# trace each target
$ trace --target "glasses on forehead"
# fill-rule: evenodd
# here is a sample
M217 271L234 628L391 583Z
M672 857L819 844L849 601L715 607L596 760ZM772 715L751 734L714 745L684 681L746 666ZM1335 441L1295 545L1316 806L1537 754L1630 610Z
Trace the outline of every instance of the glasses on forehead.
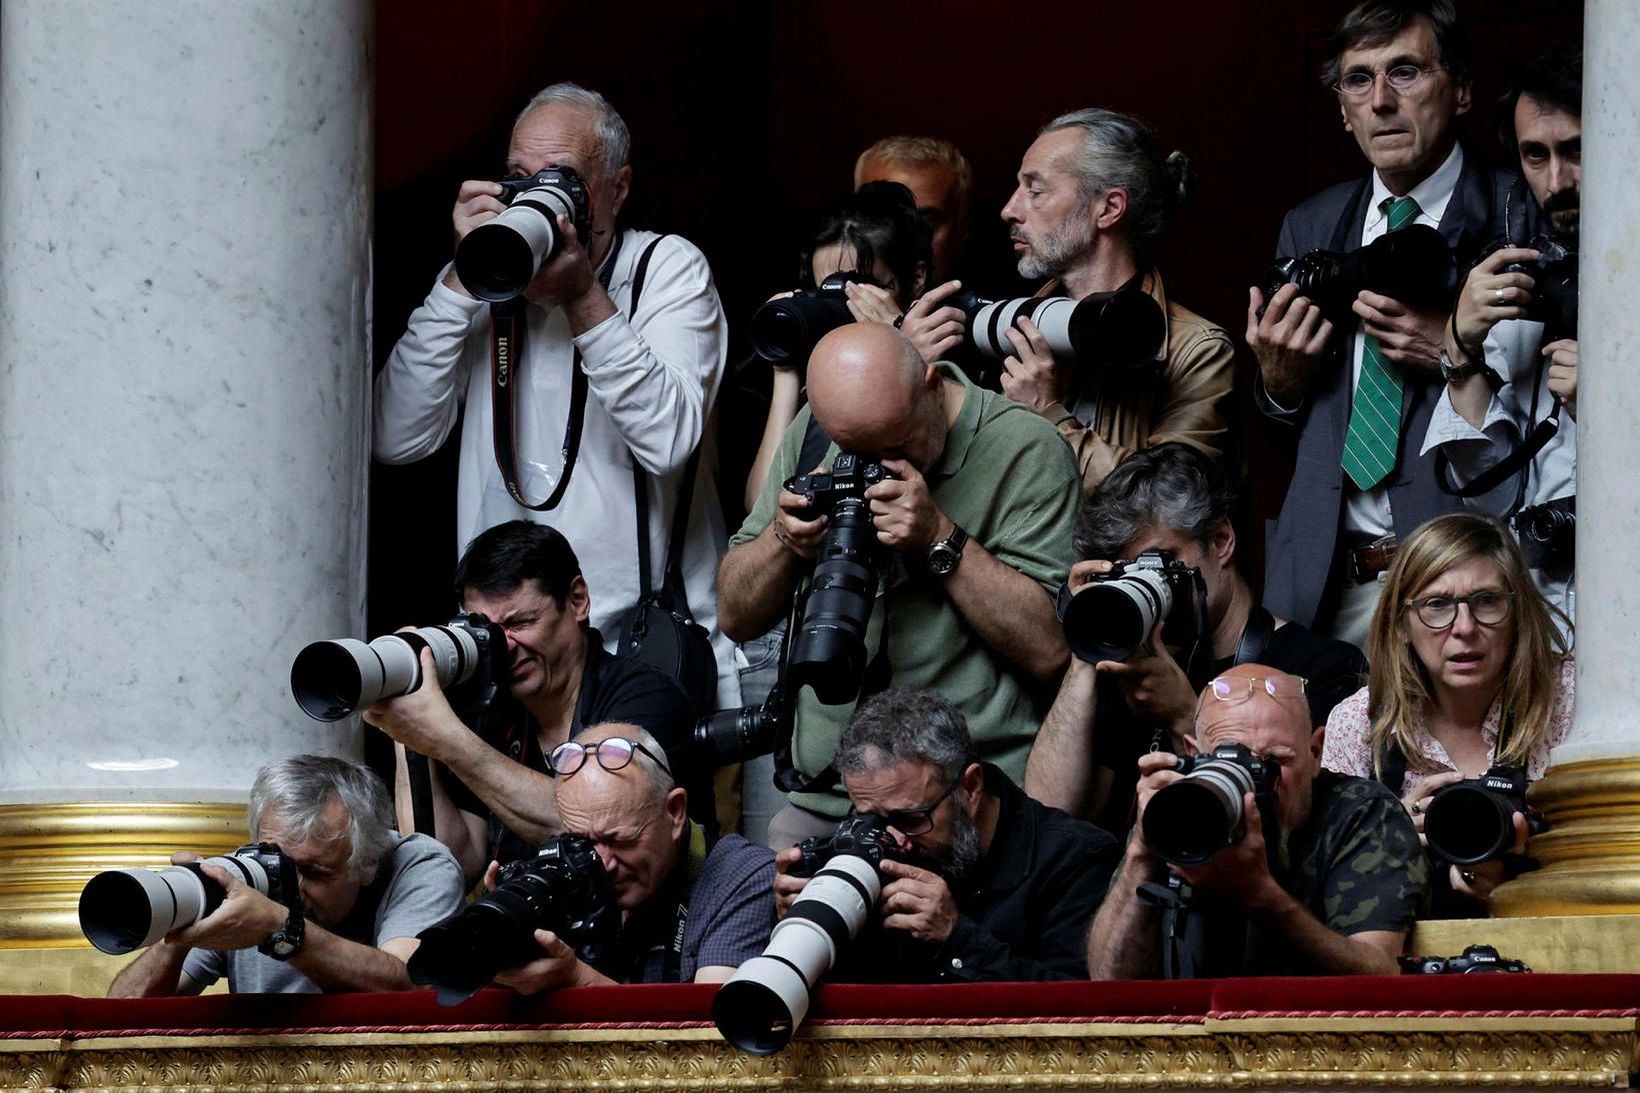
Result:
M1300 699L1305 697L1307 681L1304 677L1286 674L1279 674L1265 677L1220 676L1209 682L1208 689L1213 697L1223 702L1234 703L1245 701L1260 688L1273 698Z
M1339 92L1354 97L1364 96L1372 90L1381 71L1389 88L1399 93L1407 92L1415 87L1429 74L1437 69L1411 64L1400 64L1385 70L1357 70L1344 74L1333 88Z
M961 783L961 774L930 804L920 808L885 811L878 813L887 824L906 836L913 836L926 833L933 828L933 814L947 798L951 796ZM851 808L850 815L858 815L856 811Z
M553 776L567 777L582 769L590 752L605 771L616 772L628 766L639 752L646 756L665 772L671 773L667 763L636 741L613 735L591 746L572 741L559 744L547 756L549 771Z
M1481 625L1491 626L1502 622L1510 612L1514 594L1490 589L1486 589L1463 596L1429 596L1409 601L1408 606L1415 610L1420 621L1427 627L1434 630L1444 630L1456 622L1459 605L1467 605L1474 621Z

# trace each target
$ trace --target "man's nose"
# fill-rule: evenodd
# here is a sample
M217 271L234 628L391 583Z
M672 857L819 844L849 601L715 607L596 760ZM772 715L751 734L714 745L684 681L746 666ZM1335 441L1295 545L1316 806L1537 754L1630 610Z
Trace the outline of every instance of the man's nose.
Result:
M1576 191L1578 187L1579 175L1577 167L1564 157L1556 155L1550 157L1549 176L1549 193L1556 194L1568 191Z
M1399 108L1399 96L1389 84L1387 73L1380 72L1374 74L1372 87L1369 93L1369 98L1373 111L1381 113L1387 113Z
M1001 210L1001 217L1006 222L1013 223L1017 222L1022 218L1015 212L1019 199L1020 190L1016 188Z

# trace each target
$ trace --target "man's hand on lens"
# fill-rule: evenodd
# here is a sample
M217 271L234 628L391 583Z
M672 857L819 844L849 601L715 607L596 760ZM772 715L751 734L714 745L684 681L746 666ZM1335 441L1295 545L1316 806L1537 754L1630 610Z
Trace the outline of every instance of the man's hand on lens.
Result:
M1279 403L1288 403L1303 391L1333 332L1333 325L1324 318L1320 308L1300 293L1296 285L1288 284L1281 287L1271 298L1261 319L1257 311L1265 302L1262 292L1256 287L1250 289L1245 339L1256 356L1267 392Z
M1178 757L1169 752L1157 751L1141 755L1138 760L1139 779L1136 792L1136 814L1128 845L1128 856L1158 863L1160 859L1152 853L1144 842L1142 821L1145 809L1155 793L1165 786L1181 779L1183 775L1177 770Z
M900 309L893 297L887 290L878 286L851 281L844 284L846 306L856 322L878 322L892 325L900 316Z
M1175 748L1183 748L1182 738L1191 732L1196 700L1195 691L1184 671L1161 641L1165 620L1158 620L1143 646L1127 661L1101 661L1096 666L1096 670L1117 680L1133 713L1148 727L1166 727L1172 736Z
M520 966L501 970L495 977L495 984L510 987L521 995L533 995L546 990L572 986L588 985L606 980L577 957L571 948L551 931L536 929L533 936L544 955Z
M901 331L917 350L925 363L932 364L943 359L946 354L963 342L966 329L966 320L963 312L955 307L940 307L940 302L961 289L961 281L952 280L938 286L917 299L906 312L901 323Z
M1478 356L1486 336L1497 323L1506 319L1525 318L1525 305L1530 301L1535 282L1525 272L1504 272L1503 267L1511 264L1536 260L1540 255L1535 249L1518 248L1501 248L1476 265L1467 277L1459 294L1452 324L1461 347L1471 357Z
M1451 785L1463 780L1464 776L1460 771L1444 771L1432 775L1422 780L1414 791L1402 800L1403 806L1407 811L1418 834L1420 843L1427 846L1427 840L1424 833L1425 815L1434 793L1445 786Z
M782 489L777 498L777 514L771 525L772 532L778 542L790 553L801 559L813 560L830 521L824 513L814 517L809 510L811 498ZM825 468L816 468L815 474Z
M903 459L883 460L881 465L898 477L877 483L865 492L878 540L890 548L902 551L923 551L952 533L954 525L939 509L925 480L915 466Z
M1244 833L1241 838L1216 854L1205 864L1192 868L1174 868L1178 875L1193 887L1228 899L1245 910L1267 905L1282 891L1270 872L1261 815L1253 793L1246 793L1243 798Z
M895 879L884 887L879 905L885 916L883 924L886 928L905 931L921 942L939 943L949 937L959 915L954 899L944 878L933 872L893 859L885 859L880 867L884 874Z
M1430 374L1438 374L1439 358L1443 348L1448 315L1443 312L1429 312L1411 308L1388 296L1363 290L1352 305L1352 310L1361 319L1361 330L1377 339L1384 357L1406 368L1418 369Z
M507 206L499 199L503 189L497 182L484 180L467 180L461 184L452 214L455 244L459 244L471 230L503 212ZM445 286L464 295L472 296L461 283L452 266L444 278Z
M776 856L775 861L776 872L773 884L777 917L784 918L789 911L792 904L807 885L809 878L792 876L788 870L801 861L801 852L798 847L794 846L780 851Z
M1003 361L1004 372L1000 379L1004 394L1012 400L1022 403L1040 413L1063 398L1069 374L1057 367L1044 336L1030 319L1021 318L1005 333L1017 353Z
M226 893L222 903L211 913L190 926L170 934L168 940L179 945L225 952L257 946L282 927L288 916L288 909L252 888L219 866L205 864L200 867L205 875L222 887ZM196 860L196 855L185 855L188 860ZM173 862L185 856L174 855Z
M558 215L556 221L561 238L558 250L551 259L543 263L524 292L525 298L532 303L543 306L568 303L582 297L597 285L597 276L587 251L582 246L575 228L569 217Z
M424 648L419 651L422 681L416 690L407 694L381 700L362 712L365 721L387 733L392 739L421 754L436 757L442 756L451 740L467 733L439 684L435 660L430 650Z
M1548 388L1557 401L1563 406L1575 422L1577 414L1577 373L1579 352L1577 339L1560 339L1543 347L1542 352L1549 360Z

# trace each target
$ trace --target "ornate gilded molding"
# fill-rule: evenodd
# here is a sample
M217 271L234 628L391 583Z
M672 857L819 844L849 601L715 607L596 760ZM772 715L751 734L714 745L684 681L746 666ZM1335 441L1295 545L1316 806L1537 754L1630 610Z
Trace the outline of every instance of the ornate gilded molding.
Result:
M245 805L227 803L137 802L74 802L0 806L0 948L87 947L79 929L76 910L80 891L96 871L131 866L162 868L175 850L186 849L208 854L229 851L245 842Z
M1548 820L1549 831L1531 840L1529 850L1543 867L1498 888L1490 902L1494 917L1633 914L1640 911L1640 758L1613 758L1555 765L1529 792L1528 801Z
M1171 1025L1104 1022L942 1026L814 1026L774 1057L750 1057L727 1046L712 1029L487 1031L464 1033L104 1038L79 1041L0 1041L0 1071L10 1088L103 1089L203 1087L225 1092L257 1090L571 1090L609 1087L648 1091L765 1090L938 1090L1170 1088L1607 1087L1626 1085L1635 1061L1634 1017L1444 1019L1347 1017L1284 1019L1265 1029L1257 1019Z

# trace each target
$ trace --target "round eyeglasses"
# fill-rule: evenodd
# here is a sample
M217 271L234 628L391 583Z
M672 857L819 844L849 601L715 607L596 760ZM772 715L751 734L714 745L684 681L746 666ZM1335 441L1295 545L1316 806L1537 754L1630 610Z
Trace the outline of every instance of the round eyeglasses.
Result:
M1398 93L1405 93L1419 84L1425 76L1437 69L1412 64L1401 64L1381 71L1389 87ZM1335 90L1353 97L1361 97L1369 93L1375 84L1380 71L1355 70L1344 75L1334 86Z
M1501 623L1510 613L1514 594L1488 588L1465 596L1429 596L1409 601L1408 606L1415 610L1420 621L1431 630L1443 630L1455 624L1459 605L1467 605L1473 620L1479 625L1492 626Z
M549 774L556 777L568 777L580 770L585 763L589 753L594 756L599 766L607 771L615 772L627 767L638 753L643 754L670 775L670 768L667 762L636 741L623 737L611 736L589 747L576 741L565 742L554 747L547 755Z
M1260 688L1271 697L1301 699L1305 697L1307 681L1304 677L1286 674L1265 677L1223 676L1217 677L1208 684L1208 691L1218 700L1229 703L1245 701Z

